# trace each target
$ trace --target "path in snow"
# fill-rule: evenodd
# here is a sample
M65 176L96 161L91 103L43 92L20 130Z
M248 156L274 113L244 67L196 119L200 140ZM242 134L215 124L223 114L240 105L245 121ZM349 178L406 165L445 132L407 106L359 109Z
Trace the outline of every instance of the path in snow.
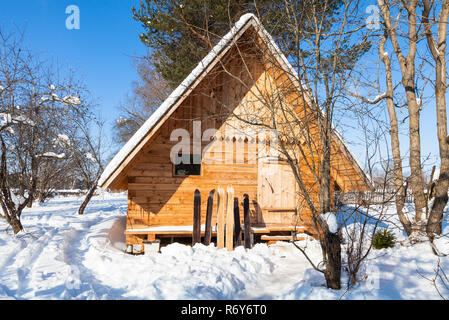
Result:
M86 249L86 238L95 228L96 224L102 225L112 223L125 208L123 196L117 197L106 197L96 197L89 205L85 216L80 217L76 213L81 200L77 198L61 198L53 199L50 203L42 204L26 210L23 215L23 223L26 233L15 238L2 232L0 240L0 271L1 275L0 286L0 297L3 295L12 298L22 299L39 298L47 299L82 298L102 298L107 286L96 283L95 278L90 275L90 271L84 267L82 263ZM0 227L5 230L8 226L2 222ZM107 233L110 229L106 228L102 230ZM80 284L79 290L76 285Z

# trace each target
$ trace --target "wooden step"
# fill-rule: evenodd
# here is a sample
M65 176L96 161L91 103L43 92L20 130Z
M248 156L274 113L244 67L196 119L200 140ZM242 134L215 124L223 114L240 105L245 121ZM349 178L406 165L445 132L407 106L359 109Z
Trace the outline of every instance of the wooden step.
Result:
M257 225L257 224L252 226L252 232L256 234L261 234L275 232L293 232L300 233L305 231L305 228L302 226L297 226L267 225Z
M262 241L290 241L292 240L292 236L288 235L276 235L272 236L266 235L262 235L261 238ZM295 241L300 241L305 240L305 237L301 236L300 237L296 237Z

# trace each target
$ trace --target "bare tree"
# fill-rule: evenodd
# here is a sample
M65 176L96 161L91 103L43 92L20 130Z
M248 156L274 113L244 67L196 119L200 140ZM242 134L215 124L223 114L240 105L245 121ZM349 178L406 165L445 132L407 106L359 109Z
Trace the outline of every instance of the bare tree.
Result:
M312 213L312 220L322 248L324 270L322 270L329 288L340 289L341 261L341 238L322 216L336 210L332 206L333 181L335 177L335 167L339 165L342 156L334 147L340 143L333 126L333 120L339 110L347 101L343 95L345 84L350 77L355 63L370 47L363 30L364 23L360 18L357 1L301 1L284 1L283 8L294 42L294 51L289 55L299 76L302 89L302 98L307 106L298 115L296 106L291 107L285 102L278 104L281 98L276 96L274 109L270 102L273 126L280 134L280 152L289 164L293 172L302 197ZM308 184L304 168L308 168L318 188L318 203L313 201L314 191ZM291 93L292 87L276 87L275 92ZM316 158L307 156L311 154L320 156ZM278 107L283 116L279 117Z
M348 154L333 126L333 118L340 107L347 102L343 94L345 85L357 60L369 49L370 45L363 35L363 23L358 12L358 1L290 1L286 0L273 5L273 10L278 10L277 19L284 19L282 25L289 26L285 38L277 39L281 47L287 49L285 53L293 64L293 69L288 68L277 52L273 53L266 35L261 43L256 36L241 38L231 56L224 56L220 62L221 72L227 75L230 83L226 86L237 88L235 96L221 97L220 92L205 90L204 95L214 98L220 107L216 117L223 120L230 112L235 121L227 124L238 131L249 125L260 129L277 132L278 145L274 147L278 160L287 164L290 168L297 186L298 206L303 217L307 217L321 246L323 261L318 264L312 261L304 250L299 247L316 271L323 273L328 287L337 290L341 288L341 238L333 224L329 226L327 217L332 216L335 209L332 203L335 175L339 164ZM241 97L237 92L247 92L243 107L235 109ZM274 21L272 26L266 25L267 29L277 26ZM230 61L241 67L236 69ZM255 60L261 68L254 66ZM352 181L346 181L349 187ZM366 187L366 180L361 187Z
M398 215L404 229L412 243L426 240L426 231L431 240L433 235L441 233L441 224L444 208L447 202L447 190L449 186L446 176L447 159L449 147L446 141L447 131L445 97L446 84L445 57L445 45L447 18L447 3L438 1L407 1L378 1L383 20L379 40L379 58L385 68L377 75L385 79L385 92L381 93L379 88L379 95L374 99L370 100L359 94L351 94L362 99L365 103L376 104L385 99L389 118L390 145L393 158L396 195L396 207ZM440 180L426 186L423 176L420 137L420 114L423 104L423 93L428 82L434 82L437 111L437 126L442 171ZM410 153L409 162L411 172L408 178L404 178L402 164L403 158L399 146L399 129L396 109L407 106L407 113L404 120L409 119L408 132ZM427 43L435 64L430 66L435 69L435 81L429 80L425 74L429 71L424 69L428 61L427 56L417 57L418 48L421 39L427 39ZM393 82L393 72L392 61L385 48L389 39L390 40L400 73L401 80L396 86ZM403 210L408 185L412 189L416 211L414 216L407 215ZM398 93L397 87L403 87L405 104L401 100L402 96ZM417 12L421 4L423 8L422 16ZM365 89L371 87L370 83L364 82ZM437 196L435 190L437 183L440 188ZM440 18L436 18L436 13L439 9ZM421 64L417 64L418 58L422 60ZM407 50L407 57L403 52Z
M433 277L429 277L424 275L423 273L418 270L417 271L418 274L423 278L430 282L440 297L444 300L449 300L449 276L446 271L442 267L440 258L438 258L437 264L435 268L434 269L434 273Z
M401 75L401 83L404 90L408 108L409 126L409 144L410 152L409 161L411 173L408 181L413 194L416 213L414 219L411 223L411 231L409 232L411 241L420 241L424 235L425 221L425 216L427 205L426 198L424 192L424 184L421 160L420 123L420 116L421 104L418 99L416 84L417 78L415 65L418 40L419 37L418 30L417 12L418 0L413 0L406 2L396 1L393 3L389 1L378 0L378 4L383 18L383 23L384 29L390 40L400 67ZM401 46L399 38L401 36L400 29L401 19L404 14L407 18L406 28L407 26L406 38L408 53L404 56L404 50ZM392 12L396 12L397 15L395 20L391 19ZM409 225L404 220L406 231Z
M114 128L117 142L121 144L127 142L138 129L163 102L170 93L168 84L155 69L152 62L149 58L136 59L136 66L139 77L139 80L134 82L132 92L125 98L125 102L121 104L119 108L121 115L116 121Z
M446 61L446 49L447 27L449 12L449 1L445 0L441 1L436 1L422 0L423 8L423 21L428 47L435 64L434 68L435 74L434 86L437 118L437 129L438 141L441 164L438 180L434 182L434 187L433 191L434 199L429 216L426 231L431 240L436 235L440 235L442 231L442 224L444 208L448 201L449 177L449 140L447 126L446 99L447 84ZM439 9L439 18L430 16L432 11ZM437 30L435 38L432 28L435 23ZM439 2L441 6L437 8Z
M378 48L379 57L384 66L385 92L380 94L375 98L371 100L359 94L352 92L348 92L353 96L360 99L365 103L373 105L377 104L381 101L385 100L389 119L388 129L390 138L391 150L393 161L393 180L395 192L396 193L395 200L396 210L400 221L407 235L410 235L412 231L412 224L404 212L405 199L406 195L406 180L403 175L403 170L402 163L403 159L400 148L399 131L398 117L396 111L396 106L393 81L393 74L392 70L391 59L385 48L389 35L387 31L383 29L383 33L380 37L379 50ZM368 110L368 114L372 117L374 116ZM378 124L381 125L379 118L377 118ZM369 87L366 81L363 85Z
M104 124L98 117L91 113L84 112L81 114L76 114L72 120L75 125L75 129L72 133L72 140L77 142L69 146L72 153L72 157L74 161L77 171L81 177L87 189L88 190L84 199L78 210L78 214L83 215L86 207L98 188L98 181L104 169L102 155L105 151L105 145L106 145L102 131Z
M2 123L0 132L1 154L0 179L0 203L2 210L1 217L7 220L16 235L23 229L20 219L23 209L32 202L38 194L38 187L46 188L47 179L56 172L61 163L67 161L68 155L61 151L61 146L57 141L61 138L65 126L70 125L67 121L68 115L74 111L81 112L82 107L80 98L83 90L73 79L73 75L69 73L64 77L60 76L58 69L27 50L23 46L21 37L17 38L0 30L0 100ZM49 170L48 166L53 166L53 170Z
M389 154L389 150L384 148L389 138L389 131L384 130L385 124L380 119L378 108L373 108L369 101L360 103L353 108L352 117L357 122L359 130L359 137L365 149L365 170L371 178L374 189L361 193L362 198L352 197L353 193L344 194L340 191L341 197L335 206L340 220L339 231L344 239L343 248L343 258L342 265L348 276L345 295L356 283L365 281L370 277L374 277L378 275L368 273L369 266L368 262L373 246L374 237L379 228L395 228L395 223L389 218L388 211L397 196L394 165Z

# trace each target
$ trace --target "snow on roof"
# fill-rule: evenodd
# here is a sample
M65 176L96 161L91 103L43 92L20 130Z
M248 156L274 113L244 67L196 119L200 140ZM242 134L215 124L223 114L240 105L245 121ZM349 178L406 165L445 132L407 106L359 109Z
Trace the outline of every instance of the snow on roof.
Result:
M274 56L287 73L288 76L300 91L305 91L305 98L307 103L311 103L311 99L307 92L311 90L306 83L300 83L298 75L296 71L279 48L271 36L262 25L257 17L254 14L248 13L241 16L234 26L196 67L189 75L170 95L160 106L138 130L108 164L100 178L98 183L101 188L109 178L118 168L121 164L162 118L175 104L181 98L183 98L188 88L192 86L197 79L218 56L224 50L230 47L229 44L240 31L251 21L262 39L264 39L271 50ZM357 167L363 177L370 183L371 183L364 173L351 153L347 148L342 136L335 130L337 138L341 141L350 161Z

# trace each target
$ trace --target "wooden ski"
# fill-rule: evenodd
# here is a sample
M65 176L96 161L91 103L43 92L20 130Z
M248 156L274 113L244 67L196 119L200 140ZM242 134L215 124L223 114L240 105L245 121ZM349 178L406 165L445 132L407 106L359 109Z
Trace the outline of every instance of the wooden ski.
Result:
M225 244L225 220L226 200L224 188L220 187L218 188L217 207L217 247L220 248L224 248Z
M251 224L250 220L249 203L249 197L246 193L244 196L243 206L244 214L244 247L247 249L251 249L252 245L251 238Z
M215 193L215 189L213 189L210 193L208 198L207 205L206 217L205 228L205 235L203 243L207 246L211 243L212 233L212 214L214 197Z
M234 246L237 247L241 245L241 226L240 219L239 202L237 197L235 197L234 200Z
M194 204L193 223L192 244L193 245L194 245L201 242L201 194L200 192L197 188L194 193Z
M234 214L233 206L234 196L234 190L232 186L231 186L227 188L227 198L226 219L226 247L228 251L232 251L234 247Z

